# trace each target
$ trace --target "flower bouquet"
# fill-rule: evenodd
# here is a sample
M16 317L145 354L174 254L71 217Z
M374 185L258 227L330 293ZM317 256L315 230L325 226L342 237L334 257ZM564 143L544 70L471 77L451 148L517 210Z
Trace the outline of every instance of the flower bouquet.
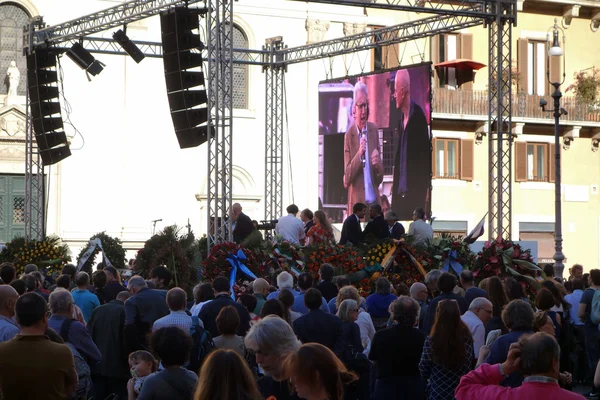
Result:
M311 273L316 278L318 278L318 273L320 268L323 263L329 263L335 268L335 275L350 275L349 279L357 281L365 277L352 276L354 274L360 272L366 265L359 251L354 247L346 247L342 245L319 245L305 248L305 272Z
M58 275L62 269L63 266L71 260L68 246L62 243L61 239L56 236L49 236L40 241L35 240L27 241L23 237L14 238L12 241L8 242L0 255L1 262L10 262L15 265L17 276L22 274L25 266L28 264L36 264L40 270L45 270L47 275Z
M367 266L372 267L380 265L384 268L388 265L385 265L393 260L393 255L396 247L391 240L385 240L369 247L365 251L365 255L364 259Z
M268 262L266 263L274 261L279 268L279 269L288 271L296 275L303 270L305 265L304 256L302 249L287 241L282 242L277 242L273 244L272 253L272 259L266 261Z
M137 273L148 279L151 271L154 267L162 265L169 269L173 277L171 286L177 286L186 290L192 287L197 278L194 262L197 255L198 246L194 245L195 239L193 233L181 234L181 229L174 225L165 227L162 231L152 236L137 253L135 268Z
M230 263L227 261L227 257L231 254L237 252L239 248L238 244L227 242L217 244L211 247L210 252L207 257L202 263L203 268L202 277L203 280L213 280L220 275L229 278L232 267Z
M518 281L525 285L526 293L531 294L536 292L540 285L539 280L545 277L543 272L533 261L530 250L523 250L520 245L509 240L505 240L498 238L491 242L485 242L482 250L477 254L473 270L473 274L478 282L488 277L494 276L505 277L513 277Z
M103 255L109 260L112 266L118 269L125 269L125 259L126 253L119 238L109 236L104 232L100 232L90 238L90 242L98 238L99 238L102 244ZM92 267L94 264L96 256L101 249L97 246L91 256L86 260L81 269L89 274L92 274ZM82 258L91 245L88 243L86 247L82 248L77 258L78 265L81 258Z
M426 271L434 269L440 269L453 272L458 275L462 269L472 269L475 262L475 255L470 249L467 243L463 242L462 237L457 237L443 233L441 236L433 238L427 245L424 251L427 255L423 261L423 266ZM459 271L455 271L453 267L458 264L460 266Z
M264 277L265 273L265 269L264 265L253 251L244 248L234 243L226 242L212 246L208 256L202 263L203 267L202 280L213 280L220 275L230 279L235 264L240 265L246 268L257 277ZM254 279L244 273L240 272L236 270L235 281L239 287L244 287L243 282Z

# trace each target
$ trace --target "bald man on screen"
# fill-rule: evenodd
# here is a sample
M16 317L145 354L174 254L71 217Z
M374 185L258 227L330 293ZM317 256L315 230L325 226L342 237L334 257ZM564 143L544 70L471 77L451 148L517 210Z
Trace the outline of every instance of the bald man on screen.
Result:
M408 69L397 70L394 83L394 95L396 108L400 114L398 128L398 138L396 142L396 146L392 192L392 202L391 206L401 221L410 219L413 210L418 207L426 208L427 199L431 178L431 148L427 120L422 108L411 99L411 83Z

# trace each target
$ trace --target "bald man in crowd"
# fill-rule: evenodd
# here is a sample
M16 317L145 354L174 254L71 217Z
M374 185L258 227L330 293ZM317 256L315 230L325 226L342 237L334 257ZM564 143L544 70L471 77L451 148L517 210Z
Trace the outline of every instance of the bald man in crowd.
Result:
M398 128L398 138L394 164L394 168L392 192L392 208L400 220L410 220L412 212L415 208L420 207L427 209L426 204L430 182L431 160L431 148L427 120L422 108L411 99L411 87L409 70L403 69L397 71L394 84L394 95L396 108L400 114Z
M231 210L232 222L233 238L236 244L241 244L248 235L254 230L254 226L251 220L247 215L242 212L242 206L238 203L234 203Z
M19 333L19 329L13 319L15 315L15 305L19 295L13 287L7 284L3 285L0 285L0 342L5 342L15 337Z
M260 315L263 306L267 300L266 298L269 294L269 289L270 285L264 278L258 278L253 281L253 293L256 299L257 299L257 303L256 307L253 312L256 315Z

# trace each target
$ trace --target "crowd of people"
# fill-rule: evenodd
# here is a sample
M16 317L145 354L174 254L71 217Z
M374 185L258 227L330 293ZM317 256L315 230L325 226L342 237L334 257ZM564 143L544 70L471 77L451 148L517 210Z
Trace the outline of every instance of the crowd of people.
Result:
M374 292L364 299L346 277L334 277L334 267L326 263L321 267L318 281L306 272L295 276L283 270L276 278L276 288L260 277L251 283L251 292L234 299L228 278L220 277L193 287L193 299L188 300L186 290L171 286L171 272L162 265L153 269L149 281L135 274L123 286L118 271L108 266L90 276L68 264L52 286L33 264L26 267L24 275L17 279L14 266L6 262L0 266L0 390L3 399L107 399L296 400L377 400L401 398L418 400L547 398L572 399L584 397L571 391L575 385L587 382L600 383L598 330L600 299L600 270L589 271L589 288L581 266L573 266L571 278L563 284L553 279L552 265L544 267L547 278L532 303L526 298L521 284L513 279L487 278L475 286L472 271L464 270L459 276L438 270L430 271L422 282L394 287L384 276L377 279Z

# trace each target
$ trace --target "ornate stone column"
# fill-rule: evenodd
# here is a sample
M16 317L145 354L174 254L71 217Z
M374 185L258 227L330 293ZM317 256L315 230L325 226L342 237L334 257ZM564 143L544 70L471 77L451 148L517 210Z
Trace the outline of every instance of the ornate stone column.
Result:
M317 43L324 41L327 32L331 24L327 21L315 20L307 19L305 25L308 35L307 44Z

